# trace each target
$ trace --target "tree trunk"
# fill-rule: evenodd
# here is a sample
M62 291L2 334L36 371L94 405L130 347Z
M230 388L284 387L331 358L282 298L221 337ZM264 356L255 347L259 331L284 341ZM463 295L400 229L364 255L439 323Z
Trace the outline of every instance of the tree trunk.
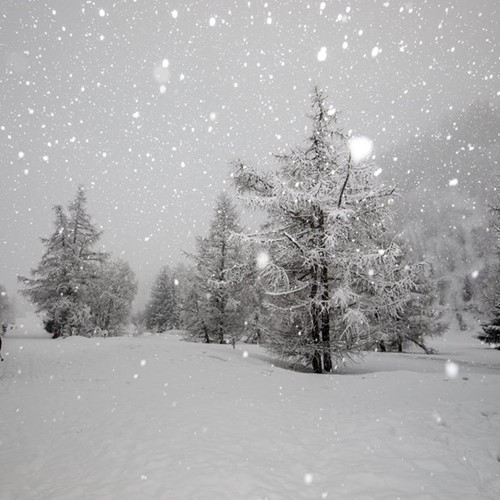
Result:
M219 333L219 343L224 345L224 330L223 325L225 318L226 299L225 294L225 290L218 290L220 294L222 291L222 295L218 299L219 312L220 314L218 327ZM221 260L219 272L219 281L223 282L225 277L224 274L225 269L226 251L226 240L224 235L222 240L221 251Z
M204 340L206 344L210 343L210 338L208 332L208 330L205 324L204 323L202 329L203 327L204 337L205 337Z
M321 336L320 325L320 316L321 312L316 300L317 300L318 282L318 275L316 267L312 267L312 284L310 294L310 298L312 302L311 308L312 324L312 337L315 347L312 360L313 369L315 373L322 373L322 358L320 350L318 348Z
M416 345L422 349L426 354L433 354L433 350L426 347L422 340L421 342L420 342L412 338L408 339L412 341L416 344Z
M330 316L328 307L329 297L328 274L328 268L326 264L323 264L321 271L322 293L321 299L322 303L321 318L321 334L323 358L323 367L326 372L331 372L333 367L332 364L330 348Z

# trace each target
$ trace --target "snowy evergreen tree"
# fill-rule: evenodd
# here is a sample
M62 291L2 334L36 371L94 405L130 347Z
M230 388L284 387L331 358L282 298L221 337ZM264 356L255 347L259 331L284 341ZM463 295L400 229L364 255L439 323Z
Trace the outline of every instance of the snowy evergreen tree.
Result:
M491 208L491 228L496 238L496 245L494 249L497 259L496 265L491 267L489 275L490 286L486 290L485 302L488 308L490 319L487 323L483 325L483 333L478 336L481 341L494 345L500 350L500 201L497 205Z
M465 309L472 311L480 307L479 301L484 287L483 279L492 262L491 248L492 240L491 233L484 223L485 213L476 201L457 191L453 195L453 201L443 195L437 198L425 215L425 224L421 213L416 220L406 213L405 216L409 218L399 222L400 227L404 222L403 236L409 241L414 254L418 260L430 259L433 263L433 274L438 284L439 304L462 315ZM405 193L403 204L408 203L409 194ZM479 275L475 277L470 273L478 269ZM451 202L454 206L453 211L448 210ZM415 195L413 203L417 204L418 199ZM398 212L402 212L400 206Z
M55 217L53 234L48 238L41 238L45 251L37 268L31 271L32 278L19 277L25 288L20 292L36 306L36 311L44 313L46 329L56 337L61 335L86 334L92 327L90 307L86 299L87 288L97 279L95 264L103 261L107 255L93 249L100 236L87 212L86 197L83 188L79 188L76 197L69 207L68 216L61 205L54 206Z
M186 306L193 315L189 331L193 339L202 339L207 342L216 342L223 343L229 338L239 334L243 326L243 320L239 298L240 282L237 271L241 266L242 251L240 242L234 235L240 231L237 209L228 194L222 193L217 200L214 216L211 222L208 236L203 238L197 238L197 253L191 257L195 260L196 266L191 291Z
M176 286L176 280L173 276L171 270L168 266L164 266L161 270L154 283L152 288L150 300L146 307L145 313L146 315L146 325L148 329L160 332L172 329L176 329L180 327L179 308L177 301Z
M464 303L466 303L470 302L473 298L473 286L471 281L469 277L469 275L466 275L463 281L462 300L463 298Z
M196 273L192 274L189 279L187 292L182 313L182 319L183 327L186 331L186 336L188 340L209 343L211 342L207 321L208 315L206 311L208 298L201 290L200 276Z
M280 167L276 172L261 172L239 161L234 164L233 179L239 195L249 206L264 210L269 216L268 225L253 239L268 249L271 259L262 273L270 303L280 318L268 343L269 348L283 357L311 363L316 372L333 370L332 355L337 364L378 342L373 324L402 316L414 284L411 268L400 267L401 248L394 242L389 240L386 233L391 217L388 207L394 189L377 184L374 169L370 164L352 159L348 136L338 127L336 113L327 108L325 96L316 88L312 97L312 131L304 146L277 157Z
M20 291L36 306L36 311L45 313L45 324L47 331L57 337L63 334L71 334L71 316L77 305L77 295L79 284L76 276L78 272L76 259L71 247L68 223L66 214L62 206L54 206L55 217L54 226L54 233L48 238L42 238L42 242L46 249L38 267L31 271L33 278L20 278L27 289Z
M95 245L102 235L102 231L98 231L87 211L87 200L84 188L80 186L77 191L76 197L69 206L68 211L68 230L70 234L70 241L72 250L75 254L76 258L85 263L96 262L101 262L108 258L106 254L94 250Z
M495 306L492 317L488 323L483 326L483 332L478 337L480 341L495 345L496 349L500 350L500 296L497 300L497 306Z
M413 285L409 291L408 298L402 311L397 317L389 316L388 321L375 324L374 328L378 331L380 342L376 347L383 351L396 351L401 352L413 344L418 346L427 353L433 352L426 346L426 339L440 335L447 329L447 325L441 321L440 314L436 307L437 299L437 291L436 284L432 277L431 266L426 262L415 265L398 266L400 270L406 267L406 272L410 273Z
M175 305L176 303L175 316L179 328L186 329L186 320L187 318L185 312L187 296L190 292L191 279L194 271L192 267L184 264L177 264L173 267L172 274L174 286Z
M247 343L255 343L259 344L264 343L269 334L270 313L265 296L265 290L259 274L255 273L243 273L244 285L241 294L241 300L243 307L243 315L245 319L244 341Z

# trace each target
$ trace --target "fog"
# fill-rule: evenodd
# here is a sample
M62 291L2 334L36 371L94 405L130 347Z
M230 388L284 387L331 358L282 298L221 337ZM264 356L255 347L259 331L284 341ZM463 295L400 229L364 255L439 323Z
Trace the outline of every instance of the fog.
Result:
M303 141L310 92L315 83L325 90L347 129L374 142L374 161L383 167L383 182L396 181L407 189L439 183L445 188L468 189L471 179L490 178L498 169L498 130L478 129L483 113L471 122L476 141L462 137L452 124L479 106L498 118L499 85L498 28L498 3L490 0L400 1L303 2L219 1L169 2L149 0L125 1L33 1L11 0L0 4L0 170L0 281L15 294L18 274L27 274L38 262L44 250L38 238L52 232L52 205L69 203L80 184L86 186L90 212L103 231L102 243L107 251L130 262L140 282L139 304L147 295L151 281L162 265L182 261L184 251L192 251L195 237L206 231L217 193L230 187L227 164L236 157L270 169L274 165L273 155ZM462 143L477 154L473 163L465 156L459 169L449 158L456 158ZM491 184L475 182L473 194L480 197L491 191ZM448 156L429 154L428 143L420 138L433 137L433 151L449 151ZM413 206L420 214L422 201L417 192ZM469 165L475 168L472 176L463 172ZM473 148L484 137L483 149Z

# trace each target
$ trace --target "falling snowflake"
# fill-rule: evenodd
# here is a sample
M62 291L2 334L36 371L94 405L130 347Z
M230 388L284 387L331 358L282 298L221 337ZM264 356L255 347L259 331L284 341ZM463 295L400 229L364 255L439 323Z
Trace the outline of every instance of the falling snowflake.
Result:
M327 48L325 47L321 47L321 48L317 54L317 57L318 61L322 62L326 60L327 56Z
M259 252L256 258L256 262L257 268L262 270L266 268L270 261L270 257L268 253L263 251Z
M446 377L449 379L454 379L458 377L459 371L459 365L449 360L448 360L445 365L445 369Z
M354 136L349 141L349 148L352 160L355 162L359 162L363 161L367 159L371 156L373 149L373 141L365 136Z

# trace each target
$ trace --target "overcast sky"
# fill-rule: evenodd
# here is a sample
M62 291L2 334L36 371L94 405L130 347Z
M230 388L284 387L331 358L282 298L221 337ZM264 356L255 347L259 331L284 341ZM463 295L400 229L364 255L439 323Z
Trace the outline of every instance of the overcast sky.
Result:
M436 124L443 114L479 99L498 100L500 88L498 43L500 10L498 0L388 1L381 0L279 1L209 0L199 1L127 0L0 0L0 279L12 294L17 289L16 274L27 274L44 252L38 238L52 232L52 205L69 203L80 183L88 189L89 211L103 231L106 250L129 261L139 279L143 298L161 265L182 261L182 250L193 250L194 236L205 234L216 195L228 185L228 162L236 157L267 167L273 165L272 155L303 140L310 89L315 82L328 92L333 106L343 111L342 122L355 133L373 138L377 154Z

